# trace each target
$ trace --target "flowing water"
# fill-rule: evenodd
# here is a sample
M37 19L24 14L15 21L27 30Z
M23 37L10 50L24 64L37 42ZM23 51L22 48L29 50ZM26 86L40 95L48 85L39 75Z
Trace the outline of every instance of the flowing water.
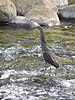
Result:
M53 27L47 29L43 29L45 33L46 39L51 50L56 56L59 60L61 65L60 68L57 69L52 66L48 64L45 65L42 55L42 53L40 43L39 31L35 29L33 30L29 30L29 31L22 29L16 29L6 26L0 26L0 100L75 100L75 25L70 23L65 23L67 24L62 24L61 26ZM44 68L47 67L47 69L44 73Z

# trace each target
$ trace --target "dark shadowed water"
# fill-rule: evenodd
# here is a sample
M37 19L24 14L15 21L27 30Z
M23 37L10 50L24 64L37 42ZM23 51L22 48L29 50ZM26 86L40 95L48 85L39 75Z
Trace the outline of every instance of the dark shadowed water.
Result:
M50 65L49 64L45 65L42 55L41 46L40 47L39 31L35 30L28 31L23 29L14 29L10 27L6 26L0 26L0 100L75 100L75 25L74 25L70 23L65 23L67 24L62 24L61 26L53 27L52 28L44 29L45 35L49 45L52 52L55 53L59 60L61 64L61 67L57 69ZM47 67L47 69L45 73L44 72L44 67Z

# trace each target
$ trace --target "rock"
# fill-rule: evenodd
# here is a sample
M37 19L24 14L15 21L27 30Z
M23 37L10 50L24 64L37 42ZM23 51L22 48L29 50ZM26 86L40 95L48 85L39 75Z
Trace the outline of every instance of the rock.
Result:
M0 21L3 22L8 22L10 20L8 19L12 19L10 18L16 15L16 7L12 1L8 0L3 0L5 1L1 0L0 1Z
M36 8L37 7L40 9L41 6L49 8L56 11L58 10L56 6L54 5L56 4L52 4L54 3L50 0L12 0L16 6L18 15L21 16L22 15L26 16L24 15L31 10Z
M12 18L11 20L9 21L9 23L12 27L19 29L20 28L28 29L28 30L33 29L35 27L33 26L33 22L37 24L37 23L40 24L41 26L48 27L52 26L53 24L56 24L54 23L54 19L50 20L48 19L43 20L43 19L39 19L40 18L36 19L34 18L34 19L28 18L23 16L16 16ZM30 23L30 26L29 26ZM49 23L49 22L51 22ZM40 20L40 21L39 20ZM42 20L42 21L41 20ZM48 23L47 23L48 22Z
M60 9L62 7L64 7L68 5L68 0L51 0L53 3L54 4Z
M63 7L65 6L68 5L68 0L12 0L16 6L17 8L18 15L25 15L29 11L37 6L40 8L41 6L46 6L46 7L51 9L57 12L58 11L58 8ZM59 7L57 8L57 7Z
M38 27L38 24L32 20L23 16L16 16L12 18L9 22L9 24L13 27L18 29L23 28L28 30L36 28L37 25Z
M12 0L16 6L17 8L17 12L20 17L21 15L26 17L27 18L31 19L35 21L41 25L44 26L48 26L59 25L60 23L59 19L57 14L58 10L55 4L51 4L53 3L49 0Z
M39 7L41 8L37 8L33 9L27 13L26 13L25 17L32 19L34 21L35 21L42 26L48 26L49 27L55 25L59 25L60 21L59 23L59 19L56 12L51 9L49 9L46 7Z
M75 18L75 4L71 5L59 10L59 14L58 12L60 18L65 19L72 21L73 20L74 22Z

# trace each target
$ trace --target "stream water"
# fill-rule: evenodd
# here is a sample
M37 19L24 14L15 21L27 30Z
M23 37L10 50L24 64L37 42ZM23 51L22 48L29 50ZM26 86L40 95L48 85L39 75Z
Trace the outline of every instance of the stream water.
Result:
M45 65L42 55L41 47L40 44L39 31L35 29L33 30L29 30L29 31L22 29L16 29L6 26L0 26L0 100L75 100L75 25L70 23L65 23L67 24L62 24L61 26L53 27L47 29L43 29L45 33L46 39L51 50L57 56L60 61L61 65L60 68L57 69L52 66L48 64ZM47 69L45 73L44 72L44 67L47 67Z

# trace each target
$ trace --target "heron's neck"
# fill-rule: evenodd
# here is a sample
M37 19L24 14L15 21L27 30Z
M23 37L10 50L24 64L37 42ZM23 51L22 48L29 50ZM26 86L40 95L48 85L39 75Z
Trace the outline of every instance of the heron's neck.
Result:
M40 36L42 49L43 49L47 46L47 42L46 42L44 33L42 28L40 27L39 31L40 29Z

